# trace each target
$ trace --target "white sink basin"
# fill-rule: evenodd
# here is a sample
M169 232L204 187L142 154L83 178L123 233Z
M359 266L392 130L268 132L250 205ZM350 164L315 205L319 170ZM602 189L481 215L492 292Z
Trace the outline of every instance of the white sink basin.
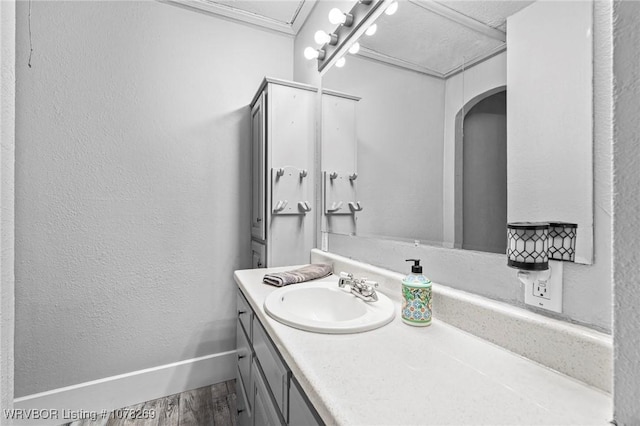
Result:
M394 318L395 310L393 302L386 296L378 292L379 301L371 302L366 302L358 298L344 289L339 288L336 280L311 282L292 285L278 289L269 295L265 300L264 307L267 314L276 320L289 326L311 332L335 334L342 334L362 332L378 328L390 322Z

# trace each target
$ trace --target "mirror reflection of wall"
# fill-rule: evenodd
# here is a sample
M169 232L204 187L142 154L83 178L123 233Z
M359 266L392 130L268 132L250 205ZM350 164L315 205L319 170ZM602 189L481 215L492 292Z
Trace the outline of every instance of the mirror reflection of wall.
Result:
M323 87L334 89L361 97L356 109L357 161L358 178L357 183L358 196L364 208L362 213L357 215L357 235L374 234L438 242L442 240L442 149L444 81L430 76L390 66L355 56L349 58L348 66L331 69L323 78Z
M584 242L582 263L591 262L592 212L575 214L558 193L549 201L566 209L532 208L532 212L548 214L549 218L527 217L530 205L538 201L534 198L508 203L507 194L519 193L531 183L522 178L507 191L507 159L516 161L513 155L508 156L506 100L514 101L507 86L507 18L517 15L519 28L535 27L540 13L553 13L554 3L564 4L565 12L559 13L564 21L560 33L579 32L591 27L590 2L580 2L579 13L569 12L571 2L553 2L543 5L532 2L401 1L397 12L393 16L381 15L376 22L378 29L375 35L361 37L359 54L347 56L343 68L333 67L322 76L322 87L360 97L356 110L357 168L357 196L363 207L350 227L329 228L324 231L406 240L447 247L498 253L505 253L507 219L515 215L520 220L579 221L578 241ZM545 31L528 32L526 43L512 36L513 50L518 52L543 44L549 62L558 54L575 63L573 69L563 68L557 79L575 80L574 74L591 75L580 70L591 66L590 38L572 39L573 47L565 43L559 51L553 51L553 42L560 32L545 26ZM526 118L510 111L516 118L549 128L563 124L561 117L536 119L529 110ZM570 149L591 152L591 134L576 132ZM591 93L582 80L563 94L568 99L576 93ZM585 170L592 168L590 156L578 156L580 164L571 164ZM588 118L579 125L590 127L591 105L577 112ZM583 178L581 194L589 193L593 184ZM512 144L520 149L519 159L530 156L521 143ZM547 176L558 168L548 162ZM554 113L561 116L567 112L559 106ZM587 197L579 209L593 202Z

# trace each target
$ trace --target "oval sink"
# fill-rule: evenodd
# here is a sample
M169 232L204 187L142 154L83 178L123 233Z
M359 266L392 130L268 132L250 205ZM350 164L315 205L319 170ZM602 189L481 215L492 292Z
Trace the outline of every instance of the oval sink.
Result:
M363 332L378 328L390 322L394 318L395 310L393 302L386 296L378 292L379 301L371 302L365 302L344 289L339 288L336 281L321 281L293 285L275 290L266 299L264 305L265 310L269 316L282 323L302 330L321 333L340 334Z

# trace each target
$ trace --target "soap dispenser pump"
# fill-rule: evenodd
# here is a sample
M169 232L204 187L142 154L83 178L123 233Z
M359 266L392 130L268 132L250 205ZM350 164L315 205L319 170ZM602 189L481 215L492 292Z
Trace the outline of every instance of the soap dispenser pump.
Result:
M411 273L404 278L402 282L402 286L403 300L401 314L404 323L414 326L427 326L431 324L432 314L432 284L430 280L422 274L422 267L420 264L420 259L407 259L406 262L415 262L411 268Z

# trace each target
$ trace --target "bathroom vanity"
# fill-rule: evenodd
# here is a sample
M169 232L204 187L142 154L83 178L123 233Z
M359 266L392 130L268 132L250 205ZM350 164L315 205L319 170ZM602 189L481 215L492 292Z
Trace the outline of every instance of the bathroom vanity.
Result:
M235 271L234 277L238 286L238 392L240 425L287 424L292 425L321 424L439 424L513 424L606 425L611 418L611 398L609 394L466 332L443 321L450 313L438 315L438 302L451 304L449 290L440 286L434 287L434 322L429 328L411 327L400 322L400 284L385 278L383 270L315 250L312 255L313 262L331 262L335 268L349 268L355 273L375 277L380 283L378 291L392 299L396 306L396 316L389 324L368 332L351 334L325 334L303 331L277 322L265 313L264 301L276 288L262 283L263 274L293 269L289 267ZM491 322L486 318L476 317L480 311L473 306L469 298L484 299L458 291L457 309L466 313L466 319L487 326ZM567 353L566 362L591 362L587 349L580 357ZM516 316L536 315L510 307ZM562 352L556 347L547 346L545 352ZM540 337L539 332L531 329L532 340ZM486 301L489 308L498 302ZM586 341L575 344L588 346Z
M237 392L238 424L243 425L277 425L281 424L302 425L322 425L319 416L304 394L300 386L264 328L259 318L251 307L242 292L238 290L237 301L238 322L237 327L238 368L237 373Z

